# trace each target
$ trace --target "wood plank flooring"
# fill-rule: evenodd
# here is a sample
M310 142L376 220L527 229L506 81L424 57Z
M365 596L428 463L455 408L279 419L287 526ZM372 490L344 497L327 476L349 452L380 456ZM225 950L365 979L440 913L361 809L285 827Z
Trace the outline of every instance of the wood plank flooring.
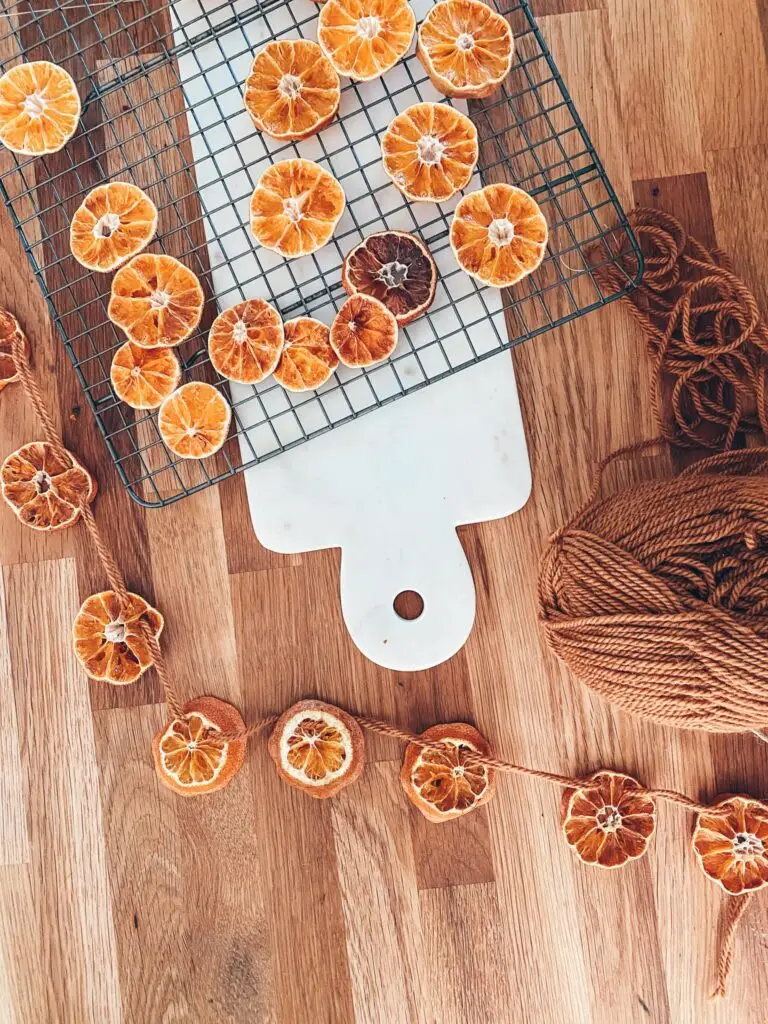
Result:
M618 873L582 868L559 836L559 792L531 779L502 779L495 800L471 816L440 827L427 824L402 798L396 781L401 748L391 740L370 740L371 761L359 783L328 803L313 802L278 781L262 740L252 743L245 767L230 787L205 801L183 801L158 785L149 744L165 715L155 677L121 690L86 681L70 652L69 629L80 600L104 584L84 532L34 536L0 508L0 737L0 1024L159 1024L232 1022L262 1024L728 1024L766 1019L768 898L755 900L740 930L728 1002L710 1004L719 894L696 868L688 845L691 822L678 808L662 807L650 856ZM701 797L737 791L768 795L768 747L752 737L702 737L642 723L614 710L580 686L544 647L535 624L535 564L545 539L585 498L593 458L653 432L643 340L623 309L614 306L517 349L514 356L534 475L533 497L516 516L459 531L478 585L477 624L465 648L443 667L410 675L381 670L364 659L346 636L338 606L338 552L283 557L262 550L249 527L241 478L161 510L142 510L120 489L7 215L0 213L0 303L16 311L30 335L37 371L70 444L100 477L97 512L132 586L157 604L166 615L165 651L180 692L222 694L252 719L313 694L415 728L454 718L474 721L501 755L569 774L609 765ZM537 0L542 28L623 203L652 203L679 215L707 241L723 245L768 311L766 0ZM36 437L39 431L18 386L0 397L0 454ZM615 471L615 483L667 470L664 459L650 457Z

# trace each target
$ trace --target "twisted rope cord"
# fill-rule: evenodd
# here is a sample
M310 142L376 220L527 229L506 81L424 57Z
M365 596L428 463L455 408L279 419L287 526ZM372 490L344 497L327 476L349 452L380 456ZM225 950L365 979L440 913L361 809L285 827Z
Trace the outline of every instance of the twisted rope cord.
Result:
M755 894L751 892L736 896L732 896L728 898L721 928L722 933L719 942L719 952L717 960L717 984L711 996L712 999L724 998L726 991L726 985L732 964L736 932L741 919L751 902Z

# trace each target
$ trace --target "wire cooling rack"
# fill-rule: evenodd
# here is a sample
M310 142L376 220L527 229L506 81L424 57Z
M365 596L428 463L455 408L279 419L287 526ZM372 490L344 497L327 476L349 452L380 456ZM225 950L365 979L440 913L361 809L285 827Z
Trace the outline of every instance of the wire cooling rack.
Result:
M515 34L515 62L502 91L468 106L479 133L481 159L470 189L498 180L516 183L536 197L550 225L548 256L535 274L503 293L482 287L457 268L447 234L454 204L409 204L383 175L378 139L387 122L411 103L438 97L413 53L376 82L344 84L339 118L320 135L297 144L271 142L254 129L242 106L242 88L255 49L270 38L315 37L318 5L310 0L115 0L111 2L0 0L0 72L22 60L50 60L65 67L79 85L84 113L77 134L61 152L37 159L0 154L0 188L122 482L137 501L150 506L167 504L609 302L635 285L643 264L623 212L525 0L496 0ZM68 229L73 213L93 186L113 179L134 181L151 195L159 210L159 233L151 248L176 256L199 275L209 301L199 331L180 348L186 379L206 379L222 388L233 404L233 442L208 461L177 461L161 442L154 413L135 412L118 401L108 380L112 354L125 339L106 316L111 276L86 272L70 255ZM270 379L254 387L232 386L217 375L207 359L206 332L218 310L257 295L270 299L284 317L332 314L346 299L340 275L342 256L365 236L386 227L413 231L429 245L441 274L435 301L428 314L400 332L399 346L388 362L361 372L341 368L319 392L291 395ZM331 243L312 256L288 262L256 246L248 231L248 199L265 163L296 155L311 157L334 172L346 190L347 208ZM614 263L621 248L635 251L638 275L610 294L600 287L593 271L601 264ZM419 21L433 0L412 0Z

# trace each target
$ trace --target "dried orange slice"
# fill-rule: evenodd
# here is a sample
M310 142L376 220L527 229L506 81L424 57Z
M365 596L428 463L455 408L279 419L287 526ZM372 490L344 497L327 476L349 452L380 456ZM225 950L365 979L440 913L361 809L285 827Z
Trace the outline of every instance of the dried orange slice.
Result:
M411 743L406 748L400 774L401 783L409 800L430 821L439 822L446 821L469 812L490 800L495 790L495 771L487 766L472 762L472 754L490 755L490 747L486 739L473 727L464 723L434 725L419 736L420 740L429 742L428 746Z
M750 797L737 795L722 798L707 811L697 814L693 838L693 847L702 870L730 895L738 895L768 886L768 804Z
M113 182L92 189L75 213L70 226L70 248L76 260L88 269L104 272L111 271L144 249L152 239L157 229L158 212L152 200L137 186L123 182Z
M338 73L358 81L366 81L379 77L396 64L409 50L415 28L415 15L406 0L328 0L321 9L318 21L318 42Z
M607 868L616 868L644 854L656 826L656 810L654 801L646 795L639 781L621 773L603 770L594 773L580 788L566 790L563 797L563 830L566 840L583 862Z
M396 231L387 231L371 235L348 253L342 264L342 283L349 294L362 293L378 299L393 313L400 327L409 323L426 312L434 298L437 281L437 267L425 244L412 234Z
M317 700L302 700L293 705L282 714L269 738L268 749L280 776L287 783L318 799L331 797L358 778L362 771L364 762L364 740L361 728L354 718L341 709Z
M83 502L93 502L97 489L96 481L70 452L67 460L61 459L47 442L32 442L21 447L5 459L0 470L0 480L3 498L25 525L40 531L56 531L72 525L78 520Z
M258 243L290 259L315 252L329 241L345 208L345 197L342 187L332 174L311 160L296 158L275 163L262 174L253 192L250 207L250 223L252 231Z
M153 738L153 752L157 774L165 785L184 796L194 796L214 792L227 784L241 768L245 757L246 739L225 739L222 735L237 733L246 728L238 710L230 704L214 697L200 697L188 702L183 709L185 718L173 720Z
M17 337L21 337L24 351L28 353L28 343L25 335L15 317L7 311L0 307L0 392L9 384L19 379L12 353L13 340Z
M285 322L285 344L277 367L274 372L275 379L287 390L298 392L317 389L328 380L338 365L339 359L331 346L329 338L330 332L328 327L318 320L310 317L300 317Z
M284 333L282 319L275 309L265 299L257 298L240 303L222 312L214 321L209 333L208 348L211 361L216 370L227 379L248 384L258 383L273 372L278 363L284 340Z
M501 288L514 284L535 270L544 259L548 237L547 223L538 205L532 197L517 187L502 183L490 185L464 196L458 203L450 229L450 241L453 252L459 264L466 273L486 284Z
M393 119L382 138L381 145L384 168L394 185L410 200L439 202L447 200L469 184L479 156L478 137L475 125L468 117L447 104L424 102L409 107Z
M56 152L63 148L76 131L81 113L81 104L75 83L66 70L48 61L35 61L13 67L0 77L0 142L13 152L26 155L42 155Z
M170 348L142 348L129 341L118 348L113 357L110 373L111 382L116 394L121 400L134 409L151 409L159 407L164 399L178 387L181 377L181 366L175 353Z
M129 605L122 610L117 595L111 590L90 596L82 605L73 625L73 642L75 655L90 678L120 685L135 682L153 663L144 628L149 627L156 638L160 636L164 623L163 616L138 595L129 593Z
M440 0L429 12L419 28L416 54L436 88L447 96L473 98L487 97L497 90L511 69L515 42L507 19L480 0Z
M135 344L146 348L175 346L188 337L199 324L203 311L204 295L198 279L194 273L173 257L159 254L142 254L134 257L116 273L112 281L108 315L111 321L121 328Z
M256 53L246 85L244 103L256 127L276 140L300 140L317 133L327 126L336 114L340 100L340 83L338 74L317 43L309 40L281 40L272 41Z
M349 367L366 367L385 359L396 349L398 337L398 325L394 314L379 300L368 295L359 293L351 296L340 309L331 325L329 338L331 345L342 363Z
M203 459L215 454L223 445L227 437L231 421L231 406L215 387L204 382L192 381L180 387L161 403L158 415L159 430L164 443L171 452L182 459Z

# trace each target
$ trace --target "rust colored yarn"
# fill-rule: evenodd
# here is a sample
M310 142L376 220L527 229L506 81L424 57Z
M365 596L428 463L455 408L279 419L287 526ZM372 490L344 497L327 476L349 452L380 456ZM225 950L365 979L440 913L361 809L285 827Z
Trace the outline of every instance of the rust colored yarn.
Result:
M768 447L727 451L703 460L673 479L644 483L598 501L602 472L610 460L664 440L675 445L731 448L738 436L766 432L764 349L768 348L768 330L748 289L732 272L728 258L692 240L674 218L655 210L638 210L631 218L646 259L646 273L640 288L627 299L627 306L646 332L653 369L653 399L663 438L616 452L600 466L590 503L554 536L542 559L539 582L539 614L548 643L581 681L624 710L672 726L720 732L737 732L760 728L768 722ZM603 278L619 272L602 268Z

